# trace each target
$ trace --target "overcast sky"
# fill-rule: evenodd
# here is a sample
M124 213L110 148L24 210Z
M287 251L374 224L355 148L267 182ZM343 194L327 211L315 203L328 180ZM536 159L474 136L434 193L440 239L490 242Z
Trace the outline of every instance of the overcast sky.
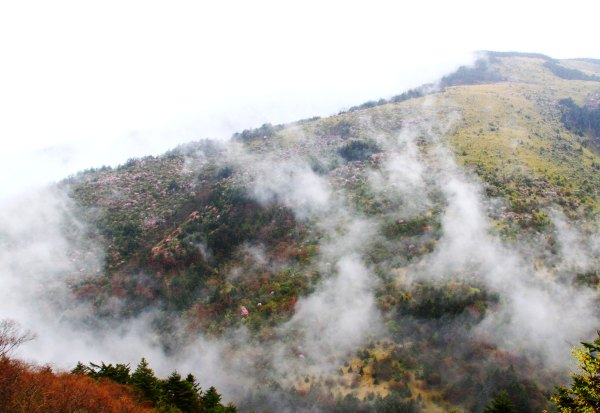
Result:
M84 168L119 164L131 157L162 153L180 143L205 137L228 138L233 132L267 122L281 123L317 115L326 116L350 106L381 97L388 97L436 78L471 60L473 50L529 51L543 53L557 58L600 57L597 24L600 6L594 1L545 2L539 1L361 1L138 1L18 1L0 2L0 199L31 185L59 179Z

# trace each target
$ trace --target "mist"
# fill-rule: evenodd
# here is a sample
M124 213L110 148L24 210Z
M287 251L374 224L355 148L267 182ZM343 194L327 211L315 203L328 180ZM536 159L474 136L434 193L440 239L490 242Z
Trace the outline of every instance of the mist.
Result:
M2 197L12 196L25 187L42 185L87 168L123 164L128 158L159 154L188 140L208 138L225 139L235 132L266 123L283 123L314 116L328 116L342 109L373 99L385 98L434 80L462 65L473 61L472 53L477 50L506 50L537 51L560 59L600 55L593 31L593 13L573 14L575 10L590 8L586 1L567 10L559 6L545 5L545 19L537 19L538 6L517 4L496 11L498 18L490 20L488 10L470 4L396 5L380 2L371 7L335 2L325 5L313 2L283 6L267 0L250 5L235 1L230 6L184 3L169 7L132 2L125 5L112 2L94 6L63 0L50 7L39 0L20 4L4 4L1 11L0 52L5 63L0 70L0 110L3 120L0 130L4 145L1 157ZM576 21L578 25L559 34L554 28ZM507 33L504 24L517 18L518 22ZM445 36L436 35L425 26L434 27Z
M434 80L464 64L472 63L477 49L541 51L555 57L598 56L597 44L573 50L549 34L565 19L563 10L549 6L555 17L540 29L552 40L545 45L523 40L518 30L500 39L477 23L474 27L448 18L445 5L432 17L429 8L390 9L380 4L368 12L354 5L294 7L292 12L276 4L236 5L234 14L222 6L178 6L168 12L153 6L128 5L119 13L114 5L93 9L66 3L53 12L42 6L34 15L17 5L0 14L0 38L20 38L20 45L0 44L2 54L12 61L0 73L3 148L0 163L0 318L14 319L37 336L15 354L28 361L70 370L79 361L130 363L133 367L144 356L161 377L175 370L195 373L204 389L215 384L227 402L249 399L259 384L270 383L287 390L306 380L334 374L352 355L372 341L401 335L406 349L422 333L405 328L392 329L377 300L384 281L397 283L409 294L418 283L464 282L484 289L497 299L470 330L456 322L427 322L443 336L490 342L502 351L516 354L553 371L567 371L571 346L593 336L599 322L596 291L573 282L574 275L599 268L600 238L594 226L571 221L557 208L547 208L553 232L536 240L507 241L494 231L492 219L504 201L487 198L481 179L458 164L447 142L448 134L461 118L460 110L429 95L394 117L386 106L356 115L356 128L382 150L361 163L345 162L339 156L321 153L317 146L324 137L297 125L287 125L286 144L263 153L228 139L234 133L266 123L279 124L317 116L330 116L371 99L386 98ZM322 277L309 295L299 296L289 319L273 328L273 340L259 341L243 323L217 337L200 333L190 335L183 318L172 317L171 352L155 325L169 315L151 306L131 318L99 317L93 305L78 298L73 291L80 282L103 274L107 251L90 218L102 213L78 206L68 194L68 184L51 184L85 169L123 164L130 158L160 154L182 143L208 138L218 141L224 150L217 164L244 170L242 181L250 197L263 207L289 208L297 221L313 228L320 245L310 267ZM386 241L384 222L401 223L424 215L436 220L439 209L439 239L428 232L405 241ZM360 183L388 208L377 221L354 201L351 188ZM287 265L269 261L267 247L247 241L236 252L257 269ZM186 158L184 174L198 174L206 164L203 153ZM372 259L374 246L382 245L398 255L379 264ZM432 35L420 16L429 16L447 39ZM288 408L283 395L275 391L268 402L282 410ZM239 267L223 275L233 283L248 277ZM415 325L414 316L392 315L401 327ZM117 297L103 308L114 316L123 304ZM557 253L548 258L541 249L552 240ZM61 15L66 6L79 18L67 21ZM329 135L327 146L342 145L343 139ZM465 352L466 344L452 342L455 353ZM403 253L427 250L409 259ZM199 243L202 257L212 253ZM424 37L418 42L406 42L417 34ZM499 32L506 33L504 25L496 22ZM481 9L479 21L488 21ZM149 274L138 274L141 283Z
M222 337L186 336L184 324L174 321L179 349L173 353L164 350L164 340L156 334L153 324L162 314L150 308L132 319L99 319L91 306L75 298L70 287L88 277L101 273L105 254L101 243L63 187L51 186L2 203L0 269L3 287L0 294L0 313L36 333L38 338L19 349L18 356L40 363L50 362L62 369L72 368L80 360L135 363L145 356L160 375L175 369L194 372L203 386L216 385L228 400L242 400L264 377L284 388L297 385L304 378L334 374L348 357L373 339L391 336L375 298L381 282L368 258L372 243L381 241L380 224L355 207L348 191L333 184L330 177L314 172L306 152L291 157L286 148L275 149L268 155L247 150L237 142L221 144L225 149L223 163L245 168L244 180L252 197L263 206L280 205L291 209L298 221L312 224L320 234L320 251L313 264L325 276L312 294L298 299L291 319L275 328L273 335L282 339L259 343L244 326L226 332ZM574 342L591 336L599 322L594 291L585 287L576 287L559 275L566 271L597 269L598 234L581 231L558 211L550 211L560 252L554 269L539 266L535 245L507 243L491 230L489 211L499 207L498 201L484 197L479 179L458 166L444 136L459 116L428 96L410 121L392 132L378 128L385 109L361 117L361 125L386 151L375 157L378 167L353 170L354 166L337 166L351 179L364 179L374 193L394 201L393 219L411 219L442 203L441 235L433 250L401 268L389 263L390 274L403 274L398 283L463 280L483 286L499 296L498 304L468 333L472 339L490 340L501 349L542 361L547 368L561 370L569 365L569 351ZM243 245L240 250L258 267L270 265L263 245ZM184 163L186 169L203 168L205 155L197 154ZM466 334L458 324L448 324L446 334ZM233 272L229 276L234 283L246 274ZM416 141L426 139L428 150L420 149ZM410 342L413 334L406 330L404 340ZM285 403L274 395L270 403ZM315 139L298 130L302 139ZM119 299L111 303L118 310Z

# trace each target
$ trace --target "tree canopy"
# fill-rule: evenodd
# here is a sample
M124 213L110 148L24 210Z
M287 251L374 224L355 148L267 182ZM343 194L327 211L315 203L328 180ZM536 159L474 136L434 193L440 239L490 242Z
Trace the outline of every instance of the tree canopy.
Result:
M581 342L582 347L578 347L573 350L573 355L577 362L579 370L572 373L572 382L570 387L562 386L558 387L556 392L551 400L558 406L558 411L562 413L575 412L596 412L600 411L600 362L598 358L600 351L600 332L598 332L598 337L592 342Z

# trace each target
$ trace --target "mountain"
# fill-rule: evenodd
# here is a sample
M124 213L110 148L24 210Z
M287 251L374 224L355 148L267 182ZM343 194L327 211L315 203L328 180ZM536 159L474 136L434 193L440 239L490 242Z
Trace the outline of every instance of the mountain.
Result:
M438 81L387 99L368 102L327 118L312 118L285 125L267 125L235 134L229 142L201 140L178 147L161 156L133 159L116 168L89 169L60 183L74 216L69 254L76 270L68 285L78 304L92 309L86 314L64 311L64 323L127 325L143 319L158 348L170 357L193 350L204 355L206 373L242 411L284 410L297 411L481 411L504 391L519 413L546 409L549 392L567 377L570 345L592 336L598 325L600 142L600 61L591 59L556 60L540 54L484 52L472 67L463 67Z

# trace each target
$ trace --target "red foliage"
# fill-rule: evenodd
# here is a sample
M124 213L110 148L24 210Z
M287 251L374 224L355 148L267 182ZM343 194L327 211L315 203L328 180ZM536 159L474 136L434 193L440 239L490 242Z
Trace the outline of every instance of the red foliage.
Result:
M296 296L292 296L281 304L281 310L285 312L292 312L294 309L297 301L297 297Z
M154 294L150 288L146 286L142 285L137 285L134 290L134 294L139 297L143 297L149 300L153 300L154 298Z
M123 285L120 281L116 280L112 282L111 291L113 296L121 298L125 297L127 294L127 292Z
M209 323L210 319L214 312L212 308L208 306L199 303L193 305L189 313L188 326L191 331L198 331L203 329Z
M95 381L89 377L64 373L55 374L50 368L34 368L19 361L5 357L0 360L0 411L4 413L26 413L91 411L102 413L149 413L154 410L138 401L132 388L109 381Z
M88 282L80 286L76 287L75 292L78 298L85 299L92 299L100 294L100 288L95 284Z
M248 289L250 292L255 293L260 289L260 281L256 278L252 277L245 280L244 285L244 287Z

